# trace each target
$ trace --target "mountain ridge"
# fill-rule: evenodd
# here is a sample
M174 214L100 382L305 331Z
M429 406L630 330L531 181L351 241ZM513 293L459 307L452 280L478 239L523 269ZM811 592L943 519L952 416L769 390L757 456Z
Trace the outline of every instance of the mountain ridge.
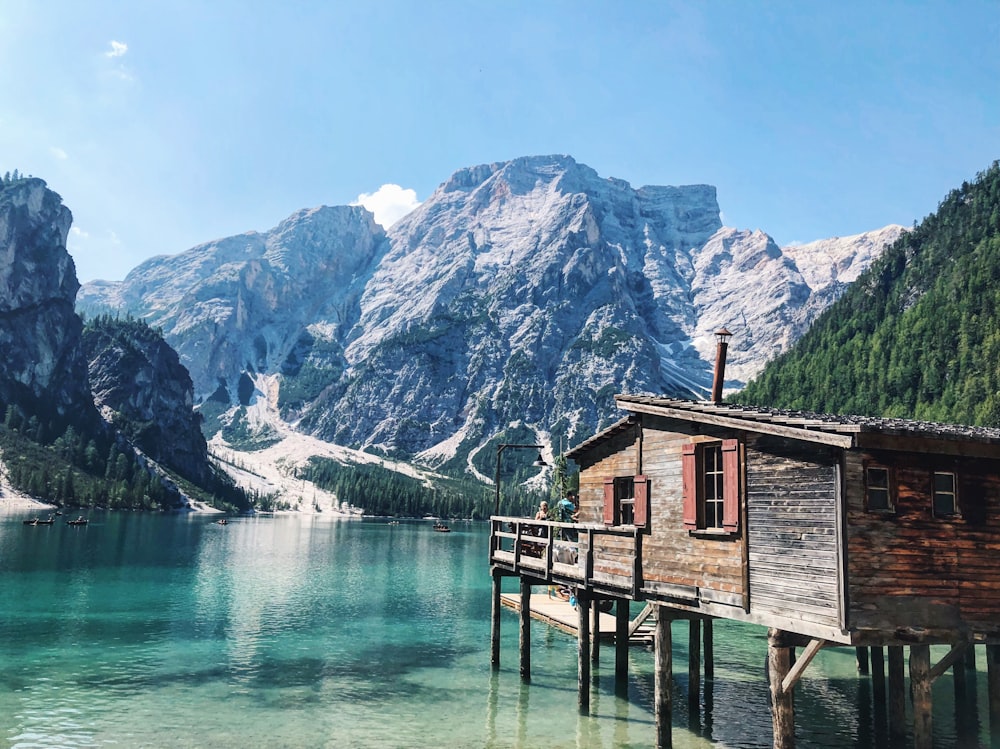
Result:
M612 395L617 392L701 396L709 388L715 329L725 326L737 334L730 348L729 387L738 387L801 334L818 313L842 292L846 278L904 230L895 226L822 245L779 248L767 234L723 227L715 188L709 185L632 187L622 179L606 178L568 156L535 156L459 169L416 209L384 232L362 207L324 207L297 212L270 231L230 237L140 264L120 284L92 283L82 287L77 307L88 314L118 307L160 328L191 372L196 394L213 430L213 414L238 419L255 398L254 374L280 374L279 409L288 423L327 441L482 476L491 474L489 444L509 439L573 443L616 418Z

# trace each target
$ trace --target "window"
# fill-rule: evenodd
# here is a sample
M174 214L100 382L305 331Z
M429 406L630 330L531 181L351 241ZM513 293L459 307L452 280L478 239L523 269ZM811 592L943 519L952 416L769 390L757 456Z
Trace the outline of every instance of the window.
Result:
M866 489L866 502L867 510L875 512L882 511L893 511L893 505L890 487L889 469L884 467L867 467L865 471Z
M646 527L648 515L648 478L643 475L621 477L605 477L604 482L604 495L603 518L607 525L633 525L639 527Z
M683 512L684 526L690 530L731 533L737 532L739 528L740 466L740 450L738 440L725 440L721 441L695 443L684 445L682 450L683 498Z
M956 484L956 474L951 472L934 472L932 479L933 498L932 503L934 517L946 517L956 515L958 511Z

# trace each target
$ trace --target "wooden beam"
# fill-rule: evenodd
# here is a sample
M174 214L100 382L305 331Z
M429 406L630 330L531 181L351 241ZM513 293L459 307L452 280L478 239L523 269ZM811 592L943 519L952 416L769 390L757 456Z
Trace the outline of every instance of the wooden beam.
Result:
M1000 744L1000 645L992 644L986 644L988 699L991 736L995 737Z
M500 640L501 602L501 575L495 568L491 570L492 584L491 623L491 667L495 670L499 669L500 665Z
M657 749L667 749L672 746L672 653L671 620L669 610L663 606L656 606L654 615L656 623L654 638L654 707Z
M910 646L910 656L909 663L911 692L913 705L914 727L913 731L914 741L914 749L932 749L933 745L932 726L932 708L930 666L930 646L925 644L915 644Z
M886 701L885 659L883 646L871 646L871 672L873 691L873 698L878 710L884 710Z
M930 669L928 675L931 683L942 675L954 664L961 658L964 657L965 650L968 644L965 640L953 645L950 651L944 656L940 662Z
M581 713L589 712L590 702L590 682L591 674L589 649L591 636L590 627L590 596L582 587L576 590L577 605L579 617L578 642L578 703Z
M710 683L714 678L714 644L713 621L710 617L703 620L703 638L704 660L704 671L705 681Z
M617 689L625 689L627 682L629 641L632 633L629 625L630 603L627 598L619 598L616 603L615 618L615 683Z
M689 657L688 670L689 683L688 694L688 701L693 713L700 700L701 645L701 619L692 617L689 621L689 646L688 653Z
M888 708L889 730L890 736L897 738L905 736L906 732L906 723L905 708L906 694L904 684L904 665L903 646L891 645L888 648Z
M781 630L771 628L768 635L768 673L770 684L774 749L794 749L795 744L794 725L794 704L792 691L783 689L783 684L790 672L792 647L788 646Z
M828 644L826 640L812 639L806 647L799 659L798 657L781 683L781 690L788 691L792 690L799 680L802 674L813 659L824 646Z
M530 639L530 607L531 587L529 579L521 577L520 582L520 609L519 638L520 662L520 674L523 681L529 681L531 668Z

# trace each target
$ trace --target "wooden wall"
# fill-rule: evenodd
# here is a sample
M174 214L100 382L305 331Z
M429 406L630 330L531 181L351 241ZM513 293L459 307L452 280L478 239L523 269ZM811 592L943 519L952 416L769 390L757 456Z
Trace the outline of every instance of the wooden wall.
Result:
M891 631L897 627L921 627L929 630L968 627L981 632L1000 633L1000 465L992 460L882 451L848 453L845 460L848 548L849 622L852 628ZM864 468L867 460L891 469L891 483L896 484L895 509L890 513L874 513L865 511ZM958 500L960 515L950 518L934 517L931 508L931 472L952 470L958 474Z
M766 619L772 615L839 628L843 618L842 593L842 568L838 527L838 474L836 453L825 446L751 434L747 441L746 459L749 577L751 612L756 619Z
M745 603L744 542L742 529L738 534L712 535L689 531L684 527L682 499L683 495L681 447L692 440L690 424L682 432L678 423L644 414L643 421L643 473L649 477L650 513L650 535L644 539L642 566L645 585L654 589L659 587L666 592L682 592L688 587L698 599L743 608ZM710 434L706 431L695 438L729 438L737 436L727 431Z

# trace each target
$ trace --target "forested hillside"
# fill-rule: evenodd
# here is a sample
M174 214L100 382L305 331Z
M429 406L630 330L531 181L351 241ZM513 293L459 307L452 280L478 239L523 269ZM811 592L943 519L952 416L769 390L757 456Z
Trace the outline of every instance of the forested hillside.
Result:
M994 162L991 167L949 194L934 213L901 238L824 313L790 351L771 362L758 377L730 400L745 404L846 414L879 415L994 426L1000 426L1000 162Z

